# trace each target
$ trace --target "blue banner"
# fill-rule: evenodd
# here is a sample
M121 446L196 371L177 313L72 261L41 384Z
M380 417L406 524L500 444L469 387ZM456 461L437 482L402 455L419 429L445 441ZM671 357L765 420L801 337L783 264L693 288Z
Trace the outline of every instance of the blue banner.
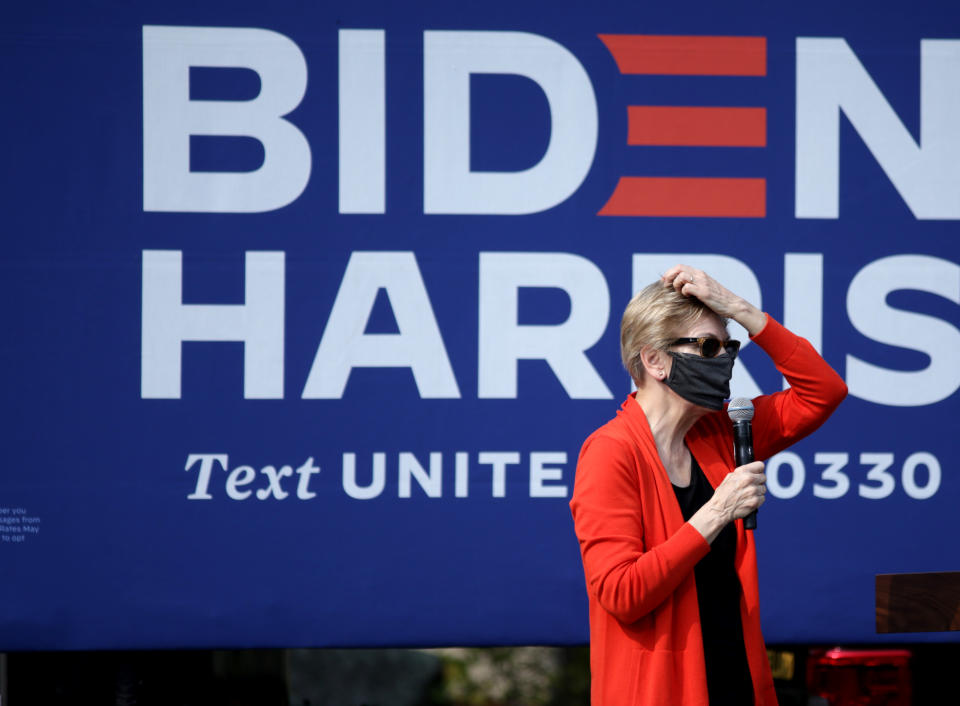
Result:
M836 2L658 5L601 1L570 8L536 2L420 3L25 2L7 9L0 41L4 94L0 125L5 138L0 370L6 408L0 492L0 650L177 647L577 644L588 639L584 578L568 506L580 444L632 391L619 359L619 319L630 295L678 261L702 268L812 342L849 385L850 396L820 431L768 462L769 494L757 531L763 627L768 642L880 642L874 623L875 574L957 570L960 558L951 538L960 485L954 466L960 380L960 45L958 8L942 3L874 2L866 11ZM737 363L731 392L749 397L782 389L782 379L762 352L748 344Z

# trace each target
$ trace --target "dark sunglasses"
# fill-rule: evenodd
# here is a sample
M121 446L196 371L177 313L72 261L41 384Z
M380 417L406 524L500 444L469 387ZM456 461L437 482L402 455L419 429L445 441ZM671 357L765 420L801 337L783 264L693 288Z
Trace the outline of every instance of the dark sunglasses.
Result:
M725 350L726 354L732 358L737 356L741 343L736 340L730 339L725 342L721 342L718 338L711 336L703 336L701 337L689 337L679 338L673 341L670 346L689 344L697 344L699 349L700 356L707 358L714 358L720 354L721 350Z

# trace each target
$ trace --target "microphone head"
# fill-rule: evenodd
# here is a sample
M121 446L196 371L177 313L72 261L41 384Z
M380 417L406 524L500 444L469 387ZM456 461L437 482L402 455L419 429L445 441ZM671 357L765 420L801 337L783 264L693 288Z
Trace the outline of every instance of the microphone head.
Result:
M754 416L754 406L751 400L742 397L732 399L728 406L728 415L732 422L745 421L751 421Z

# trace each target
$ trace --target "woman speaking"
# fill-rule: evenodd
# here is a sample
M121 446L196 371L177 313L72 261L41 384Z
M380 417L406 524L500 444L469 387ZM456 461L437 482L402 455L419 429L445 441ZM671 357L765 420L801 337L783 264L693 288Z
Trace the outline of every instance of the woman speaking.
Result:
M725 322L730 318L742 325L790 383L790 389L755 399L754 446L757 459L766 459L818 428L846 396L846 385L810 345L700 270L678 264L628 303L621 322L621 355L636 387L613 418L586 439L579 458L571 507L585 572L589 603L593 706L660 705L777 704L760 625L755 543L752 532L744 531L742 519L763 504L766 490L762 461L734 468L732 425L723 410L739 342L728 339Z

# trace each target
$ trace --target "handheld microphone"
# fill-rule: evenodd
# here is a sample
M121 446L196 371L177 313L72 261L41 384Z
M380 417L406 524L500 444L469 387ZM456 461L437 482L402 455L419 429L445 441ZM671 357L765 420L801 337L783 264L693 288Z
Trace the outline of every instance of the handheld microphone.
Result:
M735 463L737 467L750 463L754 461L754 455L752 433L752 421L754 414L754 407L752 401L746 398L739 397L732 400L728 406L728 415L733 424ZM756 529L757 511L755 510L744 518L744 528L751 530Z

